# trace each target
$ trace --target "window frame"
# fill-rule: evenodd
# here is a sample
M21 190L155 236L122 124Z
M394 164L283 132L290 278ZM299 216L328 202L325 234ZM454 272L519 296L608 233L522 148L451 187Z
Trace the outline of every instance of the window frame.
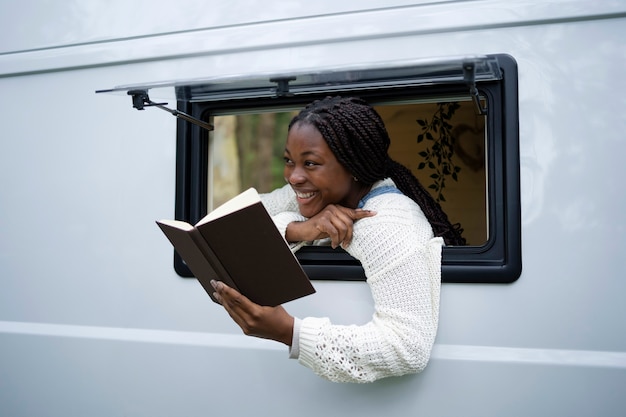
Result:
M521 247L521 223L518 106L518 84L517 63L508 55L488 55L496 58L502 74L502 79L476 82L477 91L487 102L489 114L485 128L487 133L487 179L488 241L480 246L452 246L443 248L442 261L442 282L457 283L512 283L520 277L522 268ZM363 88L333 86L332 91L319 90L311 93L273 97L239 98L231 97L222 101L197 101L186 99L177 101L177 109L198 119L205 120L217 109L220 113L247 108L271 108L302 107L311 101L330 95L358 95L373 104L418 97L450 96L468 93L468 86L464 82L438 85L415 85L399 88L395 86ZM177 123L176 190L175 219L195 223L207 213L208 132L198 126L179 119ZM343 250L324 247L303 247L296 254L305 271L311 279L353 281L364 280L365 276L360 263ZM193 276L180 257L175 252L174 268L181 277Z

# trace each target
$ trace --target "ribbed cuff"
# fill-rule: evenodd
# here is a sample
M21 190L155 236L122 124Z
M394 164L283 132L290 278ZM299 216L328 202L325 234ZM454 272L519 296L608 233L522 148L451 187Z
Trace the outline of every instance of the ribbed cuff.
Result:
M309 317L302 320L299 327L299 362L310 368L314 367L316 345L320 330L323 326L329 324L330 322L328 318L321 318Z
M300 351L299 346L299 336L301 324L301 320L295 316L294 318L292 342L292 343L289 349L289 359L298 359Z

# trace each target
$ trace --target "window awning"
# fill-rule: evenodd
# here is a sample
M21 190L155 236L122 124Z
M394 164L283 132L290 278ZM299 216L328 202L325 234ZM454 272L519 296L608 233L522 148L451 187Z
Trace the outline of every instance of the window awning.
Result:
M190 116L164 107L165 103L155 103L149 97L159 100L169 100L199 102L238 99L295 96L302 94L323 93L349 89L353 91L363 89L454 84L467 85L472 96L480 111L484 110L480 106L476 83L501 80L502 76L496 56L476 56L425 59L345 66L323 69L295 71L288 73L235 75L118 86L113 88L95 91L98 93L125 93L132 96L134 107L140 110L148 106L156 106L194 123Z

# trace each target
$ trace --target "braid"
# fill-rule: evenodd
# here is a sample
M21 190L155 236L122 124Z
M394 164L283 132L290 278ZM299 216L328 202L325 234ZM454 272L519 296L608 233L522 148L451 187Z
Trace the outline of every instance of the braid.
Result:
M463 230L459 223L452 225L447 216L439 204L421 184L408 168L397 162L389 159L390 165L389 176L403 193L415 201L421 208L431 225L436 236L441 236L448 245L466 245L466 240L462 236Z
M327 97L322 100L317 100L306 107L289 123L289 129L297 123L310 124L317 128L340 163L357 179L368 186L380 180L390 177L402 192L418 204L431 224L435 236L441 236L448 245L465 245L465 239L461 236L462 230L459 224L452 226L441 207L408 169L390 158L388 154L390 139L383 121L379 114L366 102L358 98Z

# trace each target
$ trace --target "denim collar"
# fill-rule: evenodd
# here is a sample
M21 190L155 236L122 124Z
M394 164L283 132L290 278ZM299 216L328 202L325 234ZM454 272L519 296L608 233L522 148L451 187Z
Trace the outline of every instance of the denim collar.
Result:
M357 208L363 208L366 202L371 198L384 194L388 193L403 194L395 185L384 185L374 188L372 188L369 193L364 196L359 202Z

